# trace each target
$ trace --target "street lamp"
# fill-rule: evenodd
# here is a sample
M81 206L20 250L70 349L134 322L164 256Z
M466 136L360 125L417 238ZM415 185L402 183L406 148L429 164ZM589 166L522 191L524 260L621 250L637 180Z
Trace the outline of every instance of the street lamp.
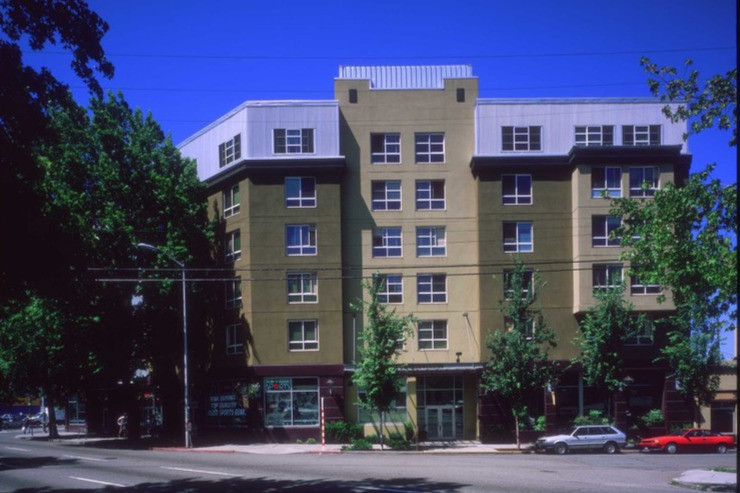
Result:
M190 416L190 409L188 371L188 351L187 328L187 307L186 284L186 277L185 264L179 261L157 247L146 243L138 243L137 248L158 252L162 254L181 268L183 312L183 365L184 387L184 413L185 435L185 448L192 448Z

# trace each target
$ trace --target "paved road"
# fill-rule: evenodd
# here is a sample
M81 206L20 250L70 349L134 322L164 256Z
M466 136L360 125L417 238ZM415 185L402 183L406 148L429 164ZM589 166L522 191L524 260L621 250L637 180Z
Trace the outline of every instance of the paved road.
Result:
M630 492L641 491L677 493L683 490L671 485L671 481L688 468L735 467L736 456L734 452L725 455L711 454L647 455L632 452L611 456L599 454L540 455L454 454L426 454L395 452L368 452L362 453L271 455L233 453L204 453L96 448L92 446L71 446L62 442L15 440L13 434L0 433L0 492L48 493L114 489L125 492L154 492L163 493L193 491L228 493L281 491L290 492L390 492L397 493L442 492L478 493L487 492Z

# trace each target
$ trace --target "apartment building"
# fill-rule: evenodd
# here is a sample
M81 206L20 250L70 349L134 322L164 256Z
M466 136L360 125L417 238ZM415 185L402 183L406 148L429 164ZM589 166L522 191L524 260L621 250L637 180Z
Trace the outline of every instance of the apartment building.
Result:
M644 99L485 99L478 96L478 81L469 65L443 66L342 66L334 82L335 100L246 102L179 145L183 155L196 159L200 178L207 184L209 207L222 226L220 246L222 298L213 326L207 402L202 403L204 427L279 439L318 437L321 402L328 418L370 423L377 420L356 405L360 389L351 381L364 314L352 311L351 304L366 297L362 282L382 280L385 288L381 299L400 314L413 314L418 321L412 337L404 341L400 356L406 386L389 421L413 423L423 439L491 439L507 420L506 404L480 391L480 375L489 356L485 342L489 332L507 327L499 303L504 296L503 279L518 257L548 283L539 295L543 312L558 337L551 356L565 367L578 350L572 342L580 319L595 302L593 292L620 283L628 266L619 261L620 246L608 235L620 222L608 215L609 203L603 196L650 196L655 189L686 177L691 159L682 137L686 125L670 123L661 112L662 103ZM666 380L666 369L654 366L662 332L650 325L624 349L630 370L629 390L620 410L666 408L672 383ZM548 392L536 397L533 412L547 415L552 423L569 419L597 404L573 367ZM662 288L629 278L627 295L637 310L655 317L672 306L656 302Z

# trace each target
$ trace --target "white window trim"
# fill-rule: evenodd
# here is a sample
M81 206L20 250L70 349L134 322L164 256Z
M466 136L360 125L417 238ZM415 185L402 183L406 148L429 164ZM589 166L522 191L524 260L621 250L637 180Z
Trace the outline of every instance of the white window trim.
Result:
M614 289L618 288L621 284L624 278L623 265L615 263L606 263L602 264L593 264L592 269L592 288L594 292L596 291ZM616 284L610 284L598 285L593 283L595 273L597 269L605 269L605 278L606 282L609 282L609 271L619 270L619 277Z
M630 295L635 296L657 296L661 294L663 290L661 284L645 284L640 281L639 276L635 275L630 275Z
M392 227L380 227L372 230L371 246L373 258L403 258L403 232L401 227L390 226ZM399 245L390 245L388 241L393 239L399 239ZM399 249L399 255L390 255L390 249L394 250ZM376 247L375 242L376 237L381 239L381 245ZM391 230L398 230L398 235L391 235ZM385 252L385 255L376 255L376 248L378 252Z
M239 340L238 333L241 328L241 324L233 324L225 326L226 344L226 355L235 355L244 353L244 346L243 342Z
M288 352L312 352L319 351L319 325L318 320L312 319L308 320L288 320ZM291 341L291 332L290 330L291 324L301 323L301 339L296 341ZM313 323L316 337L315 339L306 339L306 323ZM308 345L315 345L315 347L305 347Z
M629 168L629 196L632 198L645 198L654 196L655 191L659 190L660 186L660 170L658 166L633 166ZM648 169L653 170L654 180L647 189L642 189L642 184L646 182L645 175ZM638 187L632 187L632 175L633 171L639 171L642 179Z
M662 129L662 125L658 124L645 124L641 125L623 125L622 130L622 135L624 140L624 134L626 129L631 128L632 130L632 136L633 142L629 144L624 142L623 145L628 146L637 146L660 145L662 142L663 134ZM657 143L650 141L651 133L651 127L658 127L659 133L659 138Z
M607 191L607 198L618 198L622 197L622 187L623 175L622 168L617 166L600 166L592 168L591 173L593 174L595 169L603 169L604 176L602 183L594 184L593 176L591 183L591 197L595 199L601 199L604 191ZM618 186L609 186L609 170L618 170L619 176L619 182Z
M579 147L606 146L610 146L614 145L614 134L615 130L614 125L576 125L574 131L574 145ZM604 143L604 128L610 128L612 141L608 143ZM577 141L579 136L583 137L581 142Z
M592 248L611 248L620 247L621 239L618 237L611 239L611 232L620 227L621 227L621 218L605 215L594 215L592 218ZM603 227L603 234L597 235L594 227L598 224ZM610 223L615 221L619 221L616 227L610 227Z
M371 210L382 212L389 211L402 211L402 184L400 180L373 180L371 183ZM396 190L389 190L388 185L392 184L398 184L398 198L389 198L389 195L396 192ZM374 195L375 190L373 186L381 186L383 194L383 199L376 199ZM392 204L398 204L397 208L388 207Z
M241 134L238 134L219 145L219 167L222 168L240 159L241 155Z
M223 192L222 198L223 212L223 217L226 218L234 216L240 212L240 201L239 184L237 184L227 189L229 190ZM227 206L227 202L231 204ZM235 202L235 196L237 200Z
M419 273L417 276L417 304L444 304L448 303L448 294L447 275L443 273ZM435 279L441 276L444 278L444 291L435 291ZM435 297L439 297L440 295L444 295L444 300L441 301L435 300ZM422 301L422 296L428 297L429 301ZM421 279L423 278L429 278L428 281Z
M242 306L242 301L241 278L237 278L226 282L228 283L225 285L226 290L225 299L227 308L237 308Z
M225 250L225 258L227 262L232 262L237 261L241 259L241 242L240 231L241 230L237 229L226 233ZM235 244L237 238L239 241L239 249L237 250Z
M378 297L380 302L384 304L403 304L403 278L402 274L378 274L375 279L375 282L379 283L385 281L383 284L383 291L378 291ZM391 291L390 287L391 285L400 287L400 291ZM390 301L391 296L396 297L400 296L400 300L396 301ZM389 278L397 278L397 281L389 282Z
M533 205L533 180L531 174L507 174L502 175L501 183L502 189L502 202L505 206L528 205ZM504 189L504 178L513 177L514 183L514 194L505 194ZM529 193L524 193L520 192L519 187L519 177L529 177ZM506 202L507 198L513 199L513 202Z
M446 184L445 180L417 180L415 186L415 206L417 211L442 211L446 210ZM435 184L440 183L442 184L442 198L434 197ZM428 198L419 198L419 194L423 192L426 194ZM441 208L434 207L435 204L441 204Z
M284 183L285 207L288 208L317 208L317 189L315 177L305 176L292 176L285 178ZM298 188L298 196L288 196L288 180L298 180L299 185ZM313 182L313 196L303 196L303 180L308 180Z
M543 146L543 130L541 125L518 126L512 125L505 125L501 127L501 146L502 152L508 153L515 152L542 152ZM511 149L504 148L508 145L504 142L504 131L510 127L512 130L512 136ZM532 133L532 129L537 128L539 129L539 147L535 149L532 149L533 144ZM517 137L526 137L526 140L517 141ZM522 148L518 148L518 146L525 146Z
M447 320L435 319L437 320L424 320L418 322L417 327L418 347L419 351L445 351L449 349L449 329ZM435 337L435 330L438 323L444 324L444 338L439 338ZM423 342L429 343L431 347L421 347ZM429 333L429 337L422 337L422 330L426 333ZM442 343L445 347L434 347L438 343ZM423 324L429 324L428 328L421 329Z
M391 133L377 133L371 134L371 164L375 165L376 164L381 165L388 164L393 165L401 163L402 148L401 147L401 137L400 133ZM382 146L383 150L379 152L372 150L372 138L375 136L382 136L383 142ZM397 137L397 142L389 142L389 137ZM388 149L394 146L398 146L398 151L389 151ZM394 156L398 160L393 160Z
M503 224L504 235L503 240L503 249L504 253L534 253L534 238L533 223L530 221L505 221ZM506 224L515 224L516 238L514 242L507 242L505 231ZM527 242L521 240L519 226L529 224L531 241ZM522 249L529 246L528 250ZM508 246L510 249L506 250Z
M289 304L313 304L318 303L318 277L316 272L288 272L286 276L286 282L287 300ZM299 282L300 292L290 293L291 281L295 281ZM306 289L308 285L308 291Z
M316 256L318 253L317 227L313 224L288 224L285 228L285 251L287 256ZM289 245L289 239L293 236L287 232L292 228L300 228L300 243L293 245ZM308 242L304 243L306 233L308 236Z
M416 231L416 254L418 258L435 257L447 257L447 232L445 226L417 226ZM429 245L425 246L420 245L420 239L425 238L429 240ZM442 253L434 253L434 249L443 249ZM428 250L428 253L422 253L422 249ZM428 230L426 234L422 234L422 230ZM440 242L440 231L442 231L442 238Z
M297 155L295 154L311 155L315 154L315 128L274 128L272 133L273 141L272 151L274 155ZM285 132L285 149L280 151L277 147L276 132ZM311 150L304 152L303 149L306 139L310 139L310 144ZM298 143L291 144L287 141L291 138L294 139L299 139ZM310 131L310 137L307 136L304 140L304 131Z
M446 159L445 133L441 132L421 132L415 134L414 146L415 162L417 164L443 164ZM437 136L441 136L441 142L433 142ZM433 150L433 146L437 146L441 145L441 151L437 150ZM417 148L421 145L426 147L426 149L421 151ZM435 160L435 156L441 156L441 160Z

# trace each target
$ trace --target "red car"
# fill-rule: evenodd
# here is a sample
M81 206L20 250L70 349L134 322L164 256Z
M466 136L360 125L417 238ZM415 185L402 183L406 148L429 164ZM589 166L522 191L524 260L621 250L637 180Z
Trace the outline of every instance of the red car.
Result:
M719 453L725 453L727 449L736 446L733 437L728 435L723 435L707 430L693 428L683 430L673 434L642 439L637 446L640 451L664 451L670 454L673 454L680 450L685 451L715 451Z

